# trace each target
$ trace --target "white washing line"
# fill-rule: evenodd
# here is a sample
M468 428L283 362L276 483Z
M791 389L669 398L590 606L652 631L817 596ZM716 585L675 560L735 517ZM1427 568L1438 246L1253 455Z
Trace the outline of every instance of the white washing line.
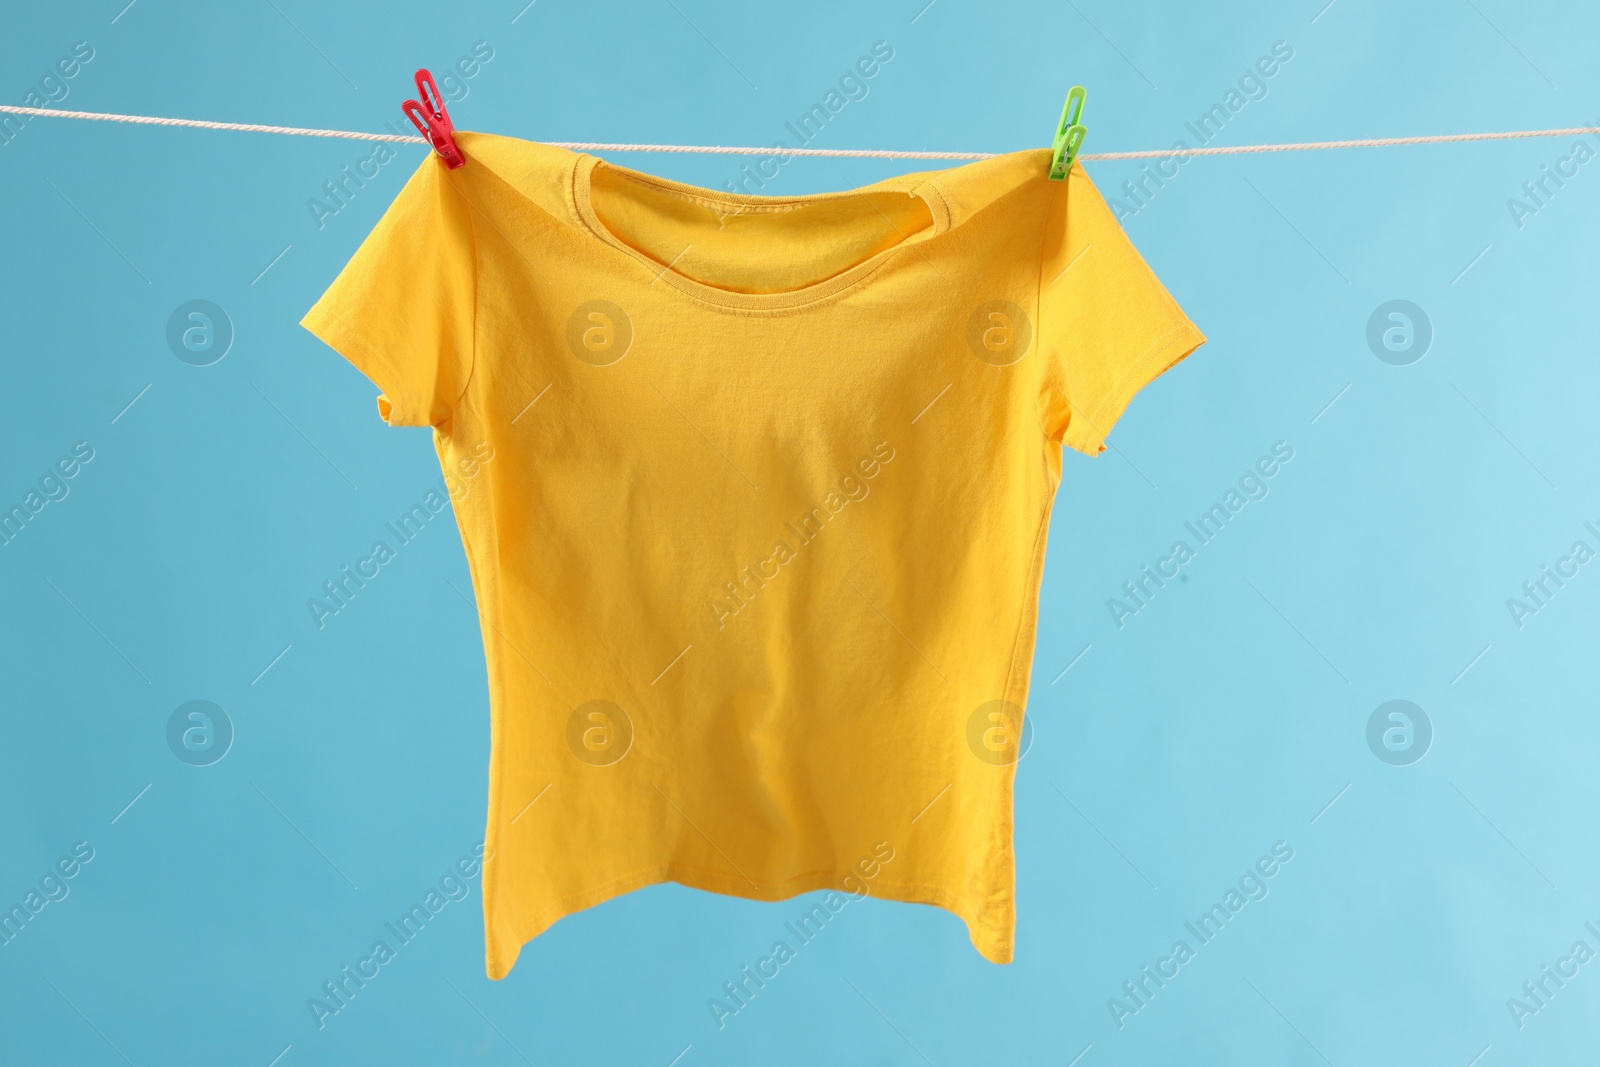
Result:
M1600 127L1567 128L1237 146L1222 146L1079 154L1079 161L1106 161L1245 154L1538 138L1600 134ZM551 146L578 151L604 151L768 156L778 154L793 156L927 160L977 160L993 158L1003 153L981 152L937 152L865 149L836 149L674 145L596 142L540 142ZM0 114L131 123L136 124L330 138L375 142L429 144L422 136L373 133L88 112L0 105Z

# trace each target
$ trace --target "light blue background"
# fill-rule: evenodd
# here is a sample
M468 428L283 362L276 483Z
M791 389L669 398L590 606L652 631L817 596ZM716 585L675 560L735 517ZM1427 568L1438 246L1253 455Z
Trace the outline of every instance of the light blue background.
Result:
M0 555L0 903L15 903L78 840L96 855L0 954L0 1060L84 1064L746 1064L1553 1064L1591 1062L1600 1018L1600 962L1591 962L1519 1030L1505 1002L1597 925L1595 647L1600 565L1590 564L1519 630L1505 602L1600 520L1595 454L1598 164L1590 163L1519 229L1506 204L1574 139L1195 159L1125 227L1210 343L1137 399L1098 461L1068 455L1049 547L1031 712L1037 737L1017 780L1018 951L1009 967L982 961L956 918L931 908L873 901L849 907L720 1032L705 1005L803 909L656 886L567 919L529 946L507 981L486 981L477 881L319 1032L306 1005L482 837L488 734L484 666L462 547L452 524L436 523L321 633L304 602L440 479L427 433L383 427L369 382L296 325L424 154L410 146L319 231L306 201L370 148L350 142L35 119L0 154L5 229L0 500L7 508L80 439L96 456ZM376 131L395 122L416 66L442 70L483 40L495 51L452 110L460 126L540 139L770 144L879 39L896 55L818 145L1006 151L1046 143L1067 87L1088 86L1088 151L1167 147L1279 40L1295 55L1217 139L1232 144L1567 126L1599 118L1593 5L1475 0L1267 4L927 2L744 5L718 0L498 3L100 0L8 10L0 40L0 99L14 104L79 39L94 47L62 107ZM1119 1031L1106 1004L1278 840L1296 850L1270 887ZM1118 630L1105 604L1280 439L1295 458L1147 607ZM167 316L191 298L225 307L237 336L221 362L195 368L167 350ZM223 761L197 769L167 749L167 717L191 698L226 708L237 734ZM1436 334L1421 362L1392 367L1367 348L1368 315L1396 297L1422 305ZM1396 697L1424 707L1436 736L1421 762L1392 767L1367 748L1368 715ZM770 192L842 189L916 167L881 162L794 160ZM623 156L626 164L708 186L738 172L729 157ZM1137 163L1088 165L1108 195L1138 173Z

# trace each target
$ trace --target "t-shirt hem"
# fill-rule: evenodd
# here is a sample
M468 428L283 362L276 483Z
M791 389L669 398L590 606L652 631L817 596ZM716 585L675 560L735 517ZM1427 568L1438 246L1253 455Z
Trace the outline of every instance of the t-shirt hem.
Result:
M650 885L670 883L728 896L772 902L786 900L804 893L827 889L853 896L838 883L849 871L812 872L780 883L754 883L738 875L669 863L652 867L570 896L520 927L517 933L491 939L486 947L486 973L493 981L506 977L517 961L522 947L537 938L562 918ZM993 924L994 907L986 910L992 921L987 926L979 922L980 909L962 896L940 885L874 879L867 882L870 896L898 902L934 905L963 920L974 948L988 961L1002 965L1012 962L1014 950L1014 914L1000 931Z
M1105 450L1105 440L1111 429L1136 394L1167 370L1185 358L1207 340L1192 322L1185 321L1160 337L1139 357L1132 362L1119 380L1089 412L1073 411L1062 439L1064 444L1091 457Z

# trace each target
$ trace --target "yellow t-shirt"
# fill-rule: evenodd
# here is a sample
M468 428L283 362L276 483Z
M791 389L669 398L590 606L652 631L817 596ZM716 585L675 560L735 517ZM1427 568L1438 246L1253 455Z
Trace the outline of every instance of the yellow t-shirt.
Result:
M565 915L660 881L770 902L817 889L937 905L961 917L978 952L996 963L1012 959L1015 927L1012 787L1029 679L1047 527L1064 444L1092 455L1135 392L1204 341L1143 262L1081 169L1051 183L1042 148L839 193L777 198L738 196L675 183L548 146L483 134L457 134L468 165L452 172L430 155L304 323L380 387L379 412L392 425L432 426L473 575L490 683L491 747L484 894L488 975L506 976L524 944Z

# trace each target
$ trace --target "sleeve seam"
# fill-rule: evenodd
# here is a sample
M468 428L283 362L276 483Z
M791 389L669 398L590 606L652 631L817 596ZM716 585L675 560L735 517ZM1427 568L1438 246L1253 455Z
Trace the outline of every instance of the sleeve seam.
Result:
M1162 335L1128 366L1124 373L1089 411L1083 412L1072 406L1070 395L1067 400L1074 417L1069 420L1063 442L1079 451L1095 454L1103 448L1110 426L1103 433L1099 426L1108 416L1115 417L1124 409L1136 393L1177 360L1168 359L1171 349L1191 341L1185 355L1206 340L1204 336L1192 322L1184 320ZM1087 430L1073 430L1080 417L1087 426Z
M1048 351L1044 339L1048 336L1044 315L1044 291L1043 274L1046 246L1048 242L1048 222L1040 227L1034 296L1037 347L1042 356ZM1046 390L1055 388L1055 377L1051 362L1047 357L1043 359L1042 377L1045 390L1041 390L1033 405L1037 426L1047 449L1051 438L1044 416L1044 398ZM1051 206L1047 197L1045 208L1045 220L1048 220Z
M368 342L362 333L340 315L329 311L313 308L302 320L301 325L338 352L356 354L360 360L350 360L356 370L378 387L381 396L389 401L391 418L384 420L391 425L410 425L413 414L410 407L397 399L398 394L390 388L390 381L395 372L391 365ZM385 381L378 381L373 372L380 372Z
M475 373L478 351L478 323L480 280L480 264L476 224L473 205L453 179L447 176L452 188L466 205L472 258L472 306L469 362L460 392L452 403L449 416L440 424L453 421L455 412L465 397Z

